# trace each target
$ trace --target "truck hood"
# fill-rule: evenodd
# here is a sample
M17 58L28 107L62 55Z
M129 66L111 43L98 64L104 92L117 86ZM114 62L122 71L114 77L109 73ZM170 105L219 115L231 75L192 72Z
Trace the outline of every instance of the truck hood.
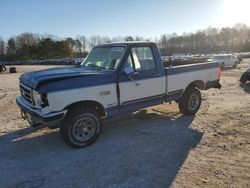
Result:
M92 69L80 67L70 67L64 68L55 68L44 70L31 72L23 74L20 78L20 82L25 85L31 88L36 89L37 89L40 84L49 83L53 81L57 81L72 78L81 77L94 75L103 74L103 71Z

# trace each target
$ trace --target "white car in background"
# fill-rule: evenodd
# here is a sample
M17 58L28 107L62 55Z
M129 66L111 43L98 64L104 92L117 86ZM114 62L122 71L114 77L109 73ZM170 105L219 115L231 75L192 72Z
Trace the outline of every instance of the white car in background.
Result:
M233 68L237 67L238 63L239 65L239 60L236 56L228 54L226 55L216 55L214 56L210 59L209 60L213 62L217 62L221 64L220 65L222 68L227 67L235 67Z

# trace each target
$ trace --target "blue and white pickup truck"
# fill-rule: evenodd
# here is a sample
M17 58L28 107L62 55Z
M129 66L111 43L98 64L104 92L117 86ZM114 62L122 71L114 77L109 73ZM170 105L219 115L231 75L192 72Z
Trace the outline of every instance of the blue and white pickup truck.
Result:
M199 90L222 87L219 82L220 76L220 69L218 63L207 62L196 64L180 65L176 66L172 65L165 67L156 44L151 42L128 42L124 43L114 43L99 45L94 48L83 62L77 67L57 68L27 73L23 74L20 78L20 87L21 95L15 99L21 110L22 117L28 121L32 127L42 124L52 128L60 127L60 132L63 139L66 143L73 147L84 147L96 141L101 132L103 118L113 117L123 113L136 111L143 108L168 102L175 101L178 103L180 111L185 115L191 115L196 113L199 109L201 102L201 95Z

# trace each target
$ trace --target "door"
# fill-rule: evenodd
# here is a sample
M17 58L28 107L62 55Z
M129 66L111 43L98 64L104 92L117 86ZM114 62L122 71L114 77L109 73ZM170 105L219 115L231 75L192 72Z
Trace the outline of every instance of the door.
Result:
M149 47L136 47L132 48L128 56L124 69L128 68L128 67L134 70L133 74L127 75L124 72L122 75L119 82L120 96L120 101L121 109L125 109L125 111L133 110L136 108L140 108L152 105L155 103L159 104L163 102L163 99L165 95L165 83L166 85L165 75L162 75L158 68L161 68L157 64L153 55L152 49Z

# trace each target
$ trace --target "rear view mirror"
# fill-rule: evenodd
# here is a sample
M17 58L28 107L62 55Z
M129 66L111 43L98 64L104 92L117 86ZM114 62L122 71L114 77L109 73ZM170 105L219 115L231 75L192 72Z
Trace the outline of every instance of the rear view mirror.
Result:
M124 69L124 73L128 75L130 75L134 72L136 71L131 67L127 67Z

